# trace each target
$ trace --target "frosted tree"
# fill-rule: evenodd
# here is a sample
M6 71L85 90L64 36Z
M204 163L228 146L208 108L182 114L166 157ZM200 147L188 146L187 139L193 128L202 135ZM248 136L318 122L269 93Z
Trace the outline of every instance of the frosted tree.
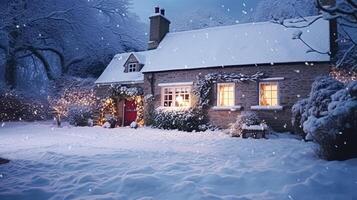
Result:
M48 79L54 79L56 75L51 67L51 54L58 58L61 66L60 73L66 73L76 64L80 64L84 66L94 66L109 59L111 55L119 51L142 48L144 44L144 31L139 31L141 26L133 15L128 10L129 0L65 0L61 1L51 0L2 0L0 7L0 53L5 60L5 78L7 85L12 87L16 86L16 73L18 64L25 59L29 58L34 59L41 63L45 70Z
M239 22L237 21L231 17L226 13L222 11L215 10L199 9L195 9L197 10L193 10L187 11L184 16L182 15L174 16L172 22L173 30L176 31L180 31L193 30L211 27L227 25L231 25Z
M251 20L256 22L263 21L268 21L272 19L278 19L282 18L286 19L299 17L302 16L312 16L318 14L318 10L316 4L313 0L283 0L285 1L279 0L263 0L259 2Z
M275 18L273 22L280 24L288 28L296 28L297 30L293 35L292 39L299 40L306 45L309 49L307 53L314 52L324 54L328 54L332 56L336 56L335 59L337 68L346 68L354 72L357 68L357 2L353 0L338 0L335 5L334 0L316 0L315 2L318 9L320 10L322 15L320 15L308 21L304 16L299 16L295 22L287 21L282 18ZM338 52L323 52L310 46L309 44L305 42L302 32L297 29L307 27L311 25L317 21L322 18L332 22L336 22L337 25L335 30L332 29L336 38L334 38L340 47ZM298 25L301 21L303 25Z

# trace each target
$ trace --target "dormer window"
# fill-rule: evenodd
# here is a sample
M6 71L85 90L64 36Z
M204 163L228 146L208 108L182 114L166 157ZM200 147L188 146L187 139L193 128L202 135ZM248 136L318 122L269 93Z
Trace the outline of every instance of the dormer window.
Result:
M126 71L131 72L136 72L137 70L137 63L129 63L128 66L128 70Z

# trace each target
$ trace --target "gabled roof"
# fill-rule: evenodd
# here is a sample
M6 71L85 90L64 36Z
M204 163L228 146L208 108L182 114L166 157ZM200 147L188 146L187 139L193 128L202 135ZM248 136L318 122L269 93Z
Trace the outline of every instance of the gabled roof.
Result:
M105 70L97 80L95 83L98 84L112 84L117 83L126 84L137 83L141 83L144 81L144 77L142 73L140 72L135 72L125 73L124 70L124 65L131 54L133 54L141 64L145 64L145 58L148 51L144 51L142 52L134 52L118 54L115 56Z
M330 47L329 22L325 20L321 19L309 26L310 27L300 29L292 28L286 28L281 25L270 22L241 24L235 25L172 33L168 33L155 51L146 57L146 65L142 71L147 72L176 70L226 66L277 63L310 62L317 62L330 61L330 56L326 54L312 53L306 53L310 49L300 41L292 39L294 33L298 30L302 31L302 38L311 46L323 52L330 52ZM314 19L313 17L307 17L308 21ZM307 22L303 22L298 25L301 25Z
M293 40L293 36L302 33L301 37L312 47L322 52L330 52L330 33L329 22L323 19L320 19L311 25L305 28L285 28L284 26L270 22L241 24L230 26L225 26L182 32L168 33L161 42L158 48L154 50L138 52L125 53L116 55L109 65L96 82L97 84L126 83L134 83L143 82L144 78L142 72L153 72L203 68L227 66L236 66L262 64L270 64L304 62L326 62L330 61L330 55L310 52L308 47L298 40ZM124 73L124 64L132 53L137 59L144 66L141 72ZM307 21L311 21L317 17L306 17ZM301 22L293 25L304 25L308 22Z

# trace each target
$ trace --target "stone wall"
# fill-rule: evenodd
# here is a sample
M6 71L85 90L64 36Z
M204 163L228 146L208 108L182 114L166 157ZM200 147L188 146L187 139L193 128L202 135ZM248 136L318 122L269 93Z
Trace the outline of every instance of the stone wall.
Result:
M153 76L155 103L155 107L159 107L161 104L161 88L157 84L164 83L187 82L196 81L199 74L202 75L218 72L232 73L241 73L247 75L252 75L258 72L264 72L269 78L280 77L284 77L284 80L279 81L279 91L280 105L283 106L283 110L256 111L260 117L266 121L274 129L278 131L284 131L291 130L290 122L291 116L291 106L300 99L306 98L310 91L312 83L316 77L329 74L330 66L326 63L316 63L312 65L310 64L300 63L298 64L283 64L275 65L255 66L214 68L187 70L150 73L145 74L144 91L146 95L151 93L149 77ZM242 111L250 111L252 106L259 105L258 83L255 82L237 83L235 92L236 104L242 106L241 110L234 111L228 110L220 110L210 109L209 116L212 123L222 128L227 128L230 123L234 122L238 114ZM212 106L217 105L216 98L216 91L214 91L212 97Z

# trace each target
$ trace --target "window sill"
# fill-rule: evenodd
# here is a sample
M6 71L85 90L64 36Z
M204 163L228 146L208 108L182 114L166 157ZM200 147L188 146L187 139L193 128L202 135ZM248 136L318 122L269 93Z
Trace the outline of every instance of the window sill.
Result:
M167 107L161 106L157 108L156 109L156 110L161 111L185 111L190 109L192 107Z
M236 106L224 107L216 106L212 108L212 110L217 111L238 111L242 109L242 106L238 105Z
M266 111L273 110L283 110L283 106L251 106L251 110L268 110Z

